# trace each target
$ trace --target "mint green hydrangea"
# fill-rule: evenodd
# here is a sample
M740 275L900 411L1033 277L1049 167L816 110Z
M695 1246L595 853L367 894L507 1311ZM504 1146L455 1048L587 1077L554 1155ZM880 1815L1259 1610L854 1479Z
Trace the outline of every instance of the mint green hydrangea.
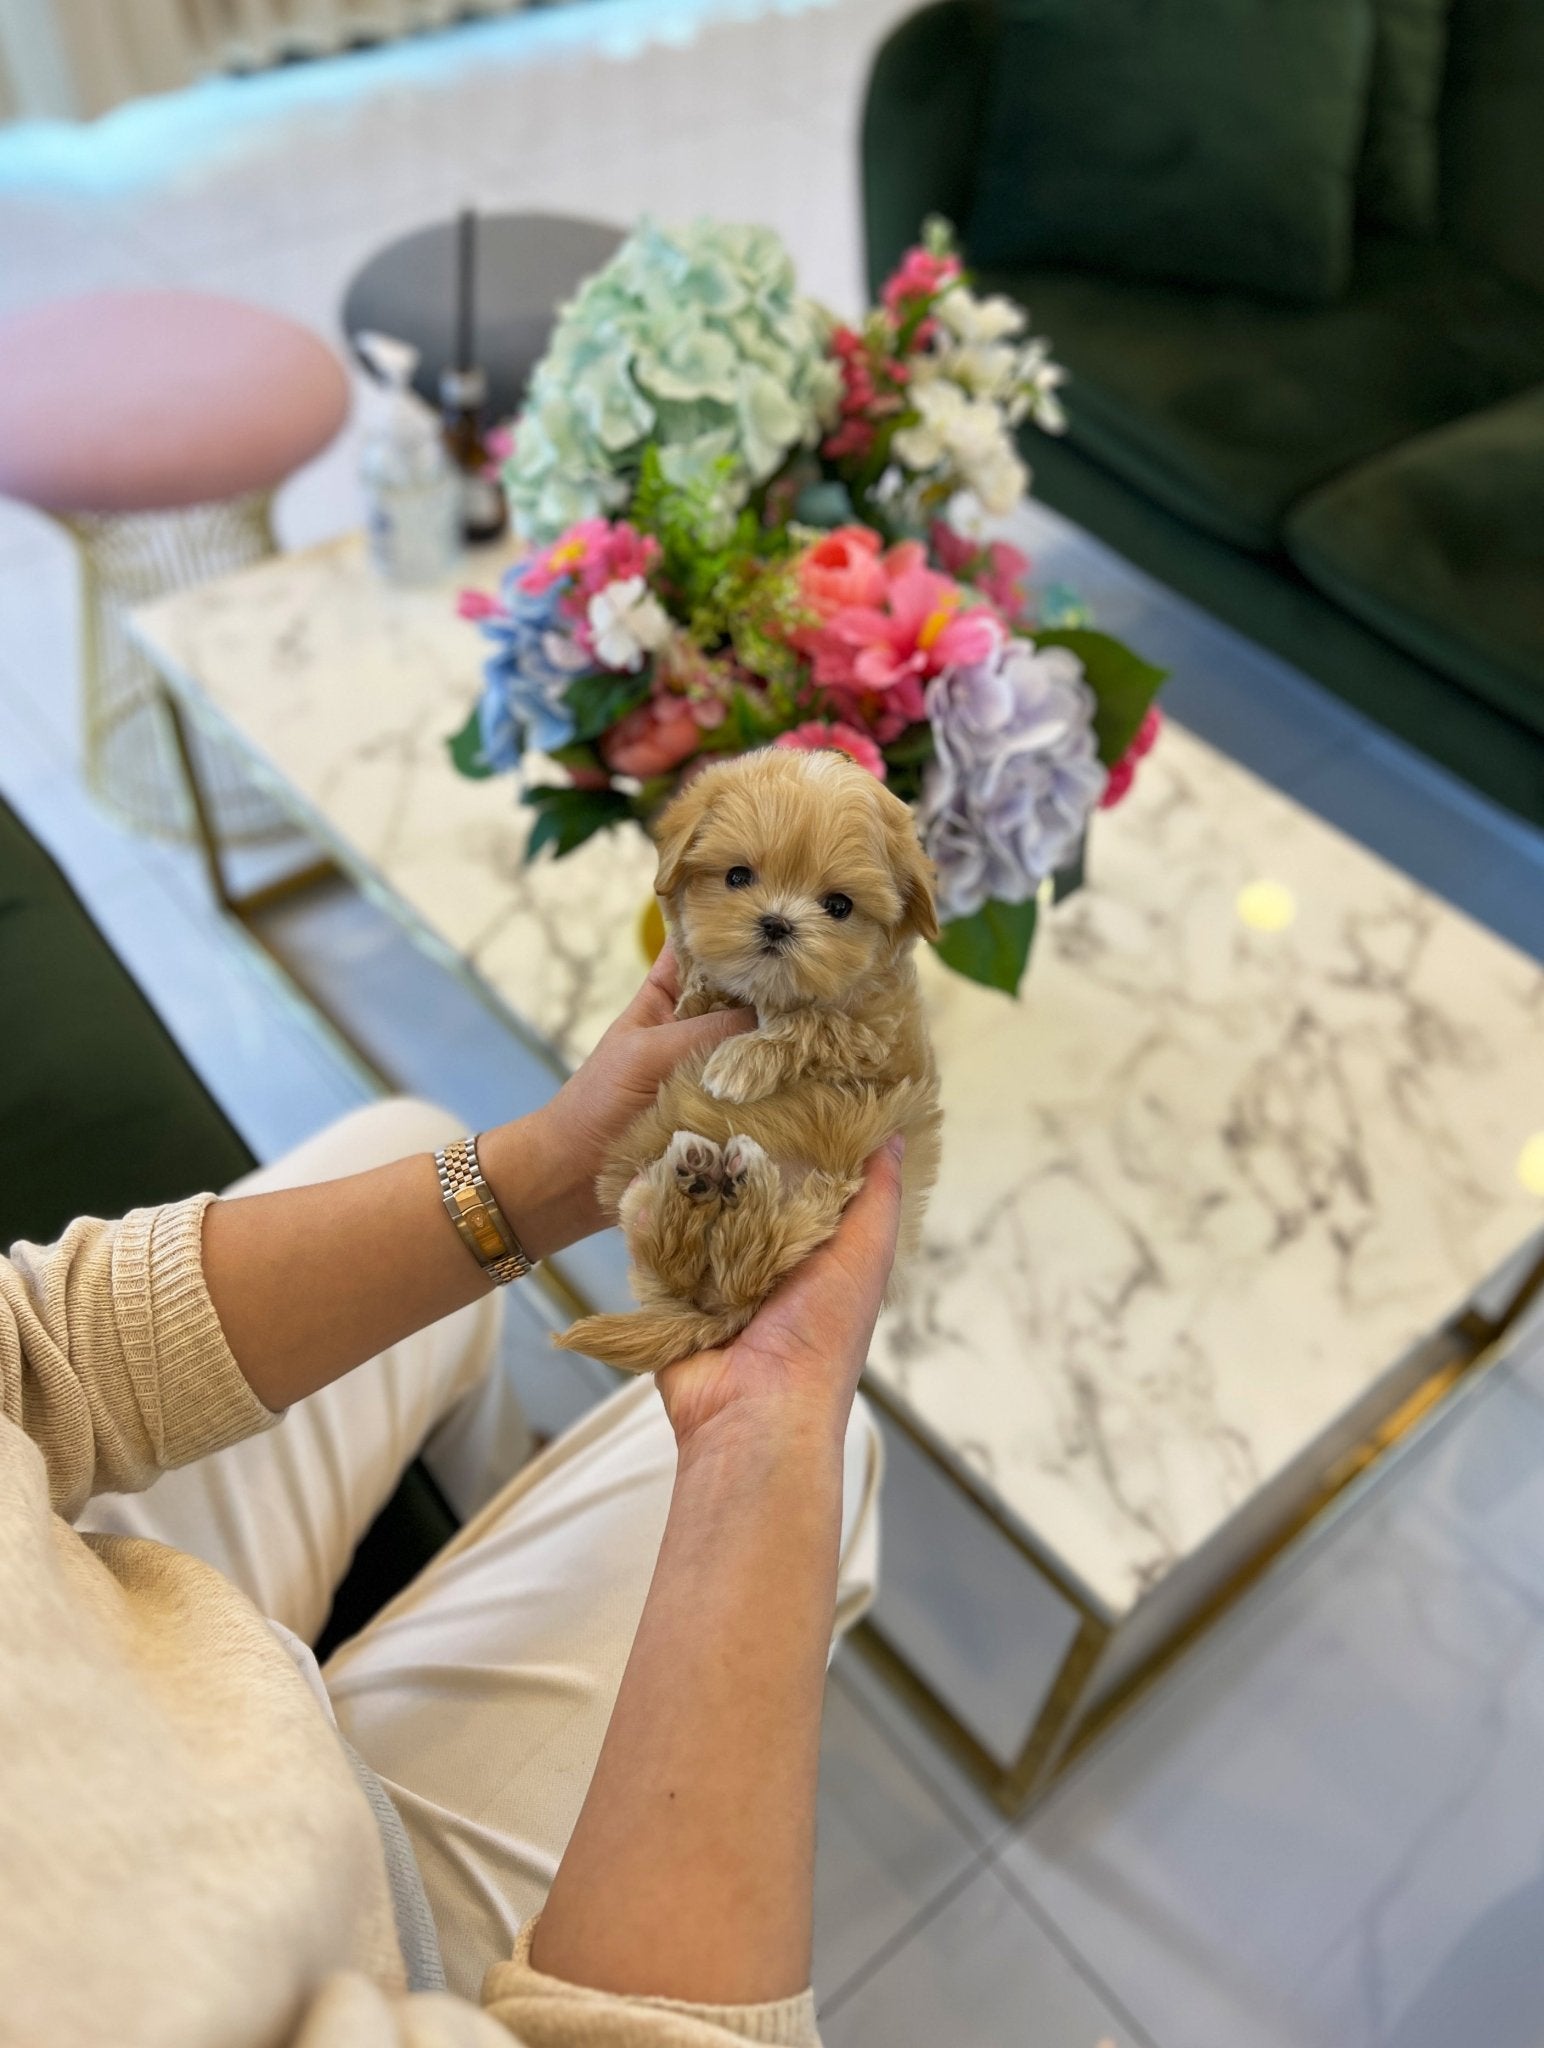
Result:
M726 473L724 515L732 517L753 488L773 475L796 446L813 446L835 414L840 373L828 354L829 316L796 293L793 261L770 229L708 222L667 230L647 220L560 313L548 351L534 374L505 478L515 526L530 541L548 542L579 519L619 513L629 503L643 448L655 442L669 482L702 484Z

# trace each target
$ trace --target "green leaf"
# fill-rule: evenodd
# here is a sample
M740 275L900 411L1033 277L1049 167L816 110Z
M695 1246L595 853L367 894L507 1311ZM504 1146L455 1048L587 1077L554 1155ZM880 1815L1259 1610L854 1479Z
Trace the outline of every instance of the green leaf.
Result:
M725 721L705 735L705 749L711 751L746 752L766 744L791 722L759 698L740 688L732 691Z
M882 749L885 760L893 766L924 765L933 760L935 752L933 731L930 722L923 721L909 727L895 740Z
M479 711L475 707L464 726L446 741L453 764L460 774L470 779L486 779L498 772L487 760L483 750Z
M527 842L526 859L532 861L545 846L552 845L556 859L571 852L596 832L630 819L632 810L627 796L616 789L592 790L553 786L539 786L525 791L525 801L538 811Z
M915 803L921 798L927 766L934 760L936 749L931 724L923 721L908 728L894 741L882 749L887 771L887 783L892 792L908 803Z
M1064 628L1035 633L1036 646L1065 646L1079 657L1098 701L1094 722L1100 757L1105 766L1112 766L1127 752L1168 671L1153 667L1120 642L1103 633L1081 628Z
M586 742L598 738L649 696L650 688L649 673L645 670L636 674L593 673L577 677L564 691L564 698L575 720L574 742Z
M605 766L595 747L588 743L575 741L558 748L552 749L548 758L577 778L583 774L597 772L606 773Z
M1033 897L1023 903L1011 905L991 900L972 916L945 924L935 950L948 967L970 979L1016 997L1029 955L1037 920L1037 902Z

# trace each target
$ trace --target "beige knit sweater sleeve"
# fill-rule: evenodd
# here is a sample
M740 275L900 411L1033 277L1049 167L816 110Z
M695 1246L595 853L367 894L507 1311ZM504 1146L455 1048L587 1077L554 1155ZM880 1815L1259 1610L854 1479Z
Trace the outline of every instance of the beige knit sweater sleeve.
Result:
M257 1399L230 1353L203 1279L200 1251L204 1211L213 1197L202 1195L174 1205L131 1212L119 1223L77 1220L53 1247L18 1243L0 1264L0 1409L41 1449L47 1469L51 1504L69 1520L98 1492L142 1490L158 1475L270 1426L277 1418Z
M551 1978L531 1968L528 1958L536 1921L525 1927L512 1959L491 1969L485 1981L481 2013L452 1996L419 1995L403 2001L390 1998L357 1974L333 1979L313 2006L294 2048L461 2048L511 2048L511 2036L519 2048L728 2048L743 2041L764 2048L820 2048L812 1993L762 2005L719 2007L648 1998L622 1999Z

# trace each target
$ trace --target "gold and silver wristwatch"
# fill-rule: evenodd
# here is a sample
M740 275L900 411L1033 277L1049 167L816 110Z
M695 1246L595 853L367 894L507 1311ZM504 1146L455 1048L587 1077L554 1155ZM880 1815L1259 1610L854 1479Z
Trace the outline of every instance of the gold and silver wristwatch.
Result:
M455 1141L434 1155L443 1202L449 1217L476 1260L497 1284L506 1284L527 1274L532 1263L501 1211L480 1169L475 1136Z

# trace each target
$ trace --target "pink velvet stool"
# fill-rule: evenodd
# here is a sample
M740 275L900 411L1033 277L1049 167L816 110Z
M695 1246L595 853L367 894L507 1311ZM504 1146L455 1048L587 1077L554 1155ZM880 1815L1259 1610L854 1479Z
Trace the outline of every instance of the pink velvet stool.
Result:
M140 828L185 835L196 823L157 678L126 629L129 609L163 592L231 570L274 551L269 507L277 485L330 444L348 414L349 386L342 364L310 330L260 308L200 293L167 290L101 293L50 303L0 321L0 492L54 516L75 536L81 552L85 624L83 694L86 773L96 792ZM222 840L262 837L282 821L230 757L200 738L200 783Z

